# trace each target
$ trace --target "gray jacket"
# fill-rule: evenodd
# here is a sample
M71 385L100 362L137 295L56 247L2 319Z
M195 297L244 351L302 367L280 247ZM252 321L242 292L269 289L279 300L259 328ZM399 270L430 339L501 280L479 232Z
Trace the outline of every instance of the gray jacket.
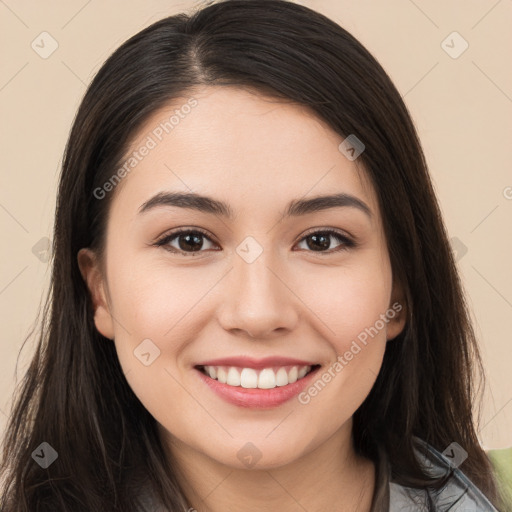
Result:
M374 499L374 505L371 512L416 512L432 510L438 512L499 512L495 508L477 487L446 457L429 444L416 437L415 441L426 449L426 457L417 449L415 450L417 458L428 474L435 477L441 477L445 475L452 469L452 475L444 486L438 491L405 487L394 482L389 478L390 470L385 455L381 456L378 465L378 474Z

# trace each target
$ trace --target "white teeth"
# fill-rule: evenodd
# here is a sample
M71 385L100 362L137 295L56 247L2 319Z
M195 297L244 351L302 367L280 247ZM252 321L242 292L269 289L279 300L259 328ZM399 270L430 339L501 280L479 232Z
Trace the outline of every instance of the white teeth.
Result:
M276 376L276 385L279 386L284 386L288 384L288 375L285 368L280 368L277 373Z
M271 389L276 387L276 375L272 369L264 369L259 373L258 384L258 388L263 389Z
M258 376L255 370L250 368L244 368L241 373L241 386L245 388L258 388Z
M219 367L217 371L217 380L222 383L226 383L227 381L227 374L224 368L220 367Z
M289 371L288 376L288 381L289 383L293 383L297 381L298 379L298 370L296 366Z
M206 374L222 383L235 387L267 389L284 386L291 384L304 377L311 370L311 366L298 366L274 368L266 368L258 371L252 368L225 367L205 366L204 370Z
M308 371L307 367L302 367L298 372L298 379L300 379L304 377Z
M234 386L240 386L241 380L240 373L234 367L230 367L228 371L226 383L229 385Z

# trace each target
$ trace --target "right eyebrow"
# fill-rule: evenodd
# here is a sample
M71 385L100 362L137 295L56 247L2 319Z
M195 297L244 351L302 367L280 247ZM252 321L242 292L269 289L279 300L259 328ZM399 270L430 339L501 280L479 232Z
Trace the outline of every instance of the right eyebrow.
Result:
M162 192L157 194L140 206L139 213L143 213L158 206L167 206L194 209L206 213L223 216L231 219L235 216L228 204L210 197L201 195L194 193L170 192Z

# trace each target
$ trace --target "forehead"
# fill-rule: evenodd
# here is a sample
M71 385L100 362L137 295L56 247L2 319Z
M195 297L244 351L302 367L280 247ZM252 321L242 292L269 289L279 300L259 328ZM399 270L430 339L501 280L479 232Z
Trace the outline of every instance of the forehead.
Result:
M167 190L193 191L222 199L230 204L235 212L242 208L252 211L259 206L268 209L275 203L277 209L291 199L337 192L352 194L364 200L373 210L377 209L375 194L362 165L357 160L349 161L338 148L344 138L334 131L307 107L261 94L256 91L225 86L209 86L189 91L152 114L134 136L123 159L127 171L117 188L115 201L130 202L135 210L152 195Z

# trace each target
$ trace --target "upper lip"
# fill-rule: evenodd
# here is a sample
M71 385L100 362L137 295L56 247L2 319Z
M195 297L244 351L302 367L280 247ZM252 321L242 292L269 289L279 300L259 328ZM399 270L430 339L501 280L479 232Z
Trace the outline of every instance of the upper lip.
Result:
M268 357L261 359L257 359L246 356L239 356L235 357L231 357L214 359L197 364L196 366L222 366L261 369L272 367L287 366L313 366L319 363L317 363L286 357Z

